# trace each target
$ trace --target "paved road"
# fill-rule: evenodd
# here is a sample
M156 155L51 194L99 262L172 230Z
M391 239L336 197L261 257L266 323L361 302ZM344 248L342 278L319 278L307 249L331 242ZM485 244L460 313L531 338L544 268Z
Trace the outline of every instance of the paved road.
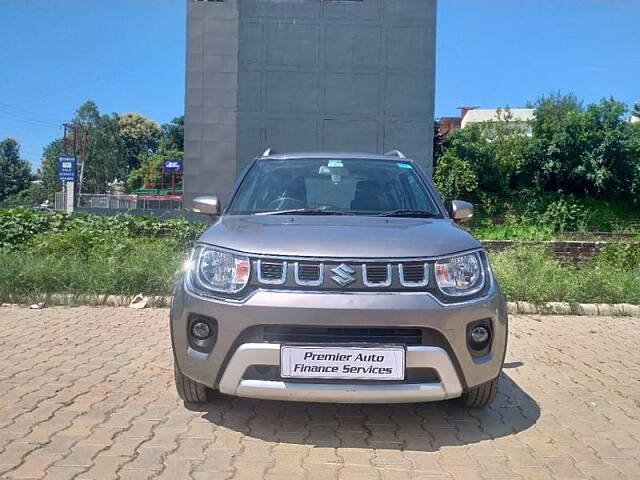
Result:
M466 411L446 403L413 405L347 406L284 403L223 398L202 408L185 407L174 394L166 310L135 310L108 308L51 308L40 311L0 307L0 478L99 479L123 478L200 479L434 479L640 479L640 318L551 317L513 316L507 366L495 405L483 411Z

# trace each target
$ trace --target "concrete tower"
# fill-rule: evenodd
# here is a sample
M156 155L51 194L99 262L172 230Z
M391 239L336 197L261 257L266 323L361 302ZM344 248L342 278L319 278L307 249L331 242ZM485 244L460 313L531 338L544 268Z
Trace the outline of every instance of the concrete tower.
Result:
M429 173L432 169L432 145L434 104L436 0L188 0L185 126L185 152L184 191L186 206L198 194L227 194L237 175L248 162L270 147L280 151L323 150L343 150L377 152L399 149L422 164Z

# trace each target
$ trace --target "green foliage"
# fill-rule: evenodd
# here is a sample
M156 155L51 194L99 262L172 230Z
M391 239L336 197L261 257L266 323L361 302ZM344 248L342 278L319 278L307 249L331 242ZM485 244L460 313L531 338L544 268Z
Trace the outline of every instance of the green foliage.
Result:
M510 110L498 111L498 121L471 125L448 136L443 153L435 162L442 167L433 177L447 198L460 173L460 166L464 165L465 176L477 178L477 188L466 196L477 203L475 226L488 238L516 235L537 238L561 235L566 232L607 231L628 231L640 223L640 213L636 211L640 203L640 122L626 122L627 106L610 98L584 107L573 94L565 95L555 93L541 98L528 106L537 108L529 133L525 127L512 124Z
M634 242L615 242L609 244L601 251L596 260L597 264L603 267L617 268L622 269L631 269L640 270L640 243Z
M181 219L159 220L152 217L129 215L106 216L79 214L70 215L60 212L41 212L23 209L13 209L9 210L0 210L0 249L23 250L36 246L41 249L48 242L58 242L58 245L65 245L65 242L75 242L75 251L80 252L86 248L92 248L95 242L101 242L106 239L112 241L114 245L124 239L149 238L168 238L174 240L185 249L189 248L196 238L205 229L206 225ZM65 237L56 237L57 234L69 234Z
M14 207L19 206L26 207L31 207L38 206L51 197L43 184L33 183L31 185L17 193L5 199L4 205Z
M446 200L469 198L476 190L478 185L477 176L474 170L468 162L460 158L451 150L444 153L439 159L435 170L433 179L437 189Z
M177 219L162 221L149 217L122 215L113 217L88 215L40 212L22 209L0 210L0 263L4 266L0 270L0 298L5 299L18 295L34 298L41 294L58 293L159 294L167 294L185 258L185 253L206 225Z
M129 171L139 166L139 158L144 155L145 156L157 151L158 147L163 131L158 124L153 121L148 119L137 113L126 113L118 117L119 134L123 145L124 151L127 161L127 170Z
M137 113L102 115L94 102L88 101L79 107L71 123L81 132L88 132L88 148L83 183L83 193L105 193L108 184L116 179L124 180L144 162L161 152L171 152L174 158L181 158L184 141L184 120L181 116L161 128L157 123ZM60 188L57 178L57 159L63 152L61 140L54 140L44 150L42 160L42 177L47 192L51 195ZM73 148L69 145L67 153L72 154ZM136 184L141 182L140 178L131 181ZM81 152L78 146L77 156Z
M527 301L537 303L554 301L596 303L640 303L640 291L637 287L640 277L640 266L637 246L633 253L625 252L623 259L611 261L616 254L620 255L621 251L613 248L585 266L579 267L559 263L546 248L542 247L516 249L492 255L492 263L495 274L508 299L512 301Z
M117 248L111 248L108 242L95 244L90 251L79 250L51 251L43 250L47 255L38 254L38 250L14 251L0 250L0 257L3 267L0 271L0 298L7 300L16 295L35 299L43 294L52 293L91 294L116 294L133 295L140 293L151 295L165 295L170 293L172 285L185 259L174 239L124 238L118 242ZM54 234L66 248L72 248L76 243L61 238L68 234Z
M541 187L548 191L561 190L579 195L592 195L602 198L623 198L627 194L632 171L633 155L629 148L629 125L623 118L626 108L623 104L612 99L603 99L600 103L590 105L584 110L570 110L566 114L553 116L548 110L558 111L558 107L554 105L541 104L536 123L534 155L528 161L529 169L532 174L538 173L538 180Z
M163 134L160 143L159 150L163 153L173 151L184 151L184 115L173 119L170 123L162 125Z
M31 179L31 168L28 162L20 158L20 147L17 141L11 138L7 138L0 142L0 201L15 194L28 187Z
M526 159L532 149L532 141L523 127L509 123L512 117L509 109L498 111L498 121L474 124L464 129L458 130L447 138L447 148L470 165L475 172L478 182L478 188L482 192L500 196L507 196L515 189L519 187L522 170Z
M61 140L55 140L45 147L43 152L41 166L41 174L45 190L49 196L53 196L59 189L58 187L59 183L57 177L57 163L58 159L62 154Z
M163 162L165 158L180 159L184 158L181 151L170 150L162 153L144 156L139 167L131 171L127 177L127 186L132 191L141 188L145 188L145 185L150 184L148 188L159 188L163 177Z
M88 150L83 182L83 192L103 193L108 183L112 182L116 179L126 179L128 164L124 142L120 134L119 118L116 114L91 116L90 121L84 122L81 108L73 122L88 132Z

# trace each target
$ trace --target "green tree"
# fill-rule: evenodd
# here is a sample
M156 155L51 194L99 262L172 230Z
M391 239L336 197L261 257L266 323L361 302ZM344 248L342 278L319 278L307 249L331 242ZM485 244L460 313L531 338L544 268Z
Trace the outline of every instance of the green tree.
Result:
M29 186L31 178L31 168L28 162L20 158L20 147L18 142L12 138L7 138L0 142L0 200L3 200L12 195L16 194Z
M535 176L541 189L548 191L556 191L561 190L581 196L592 195L609 198L624 197L627 190L630 176L629 142L630 124L623 119L627 106L610 98L583 108L577 102L556 98L542 102L537 112L534 128L535 152L529 159L528 171Z
M57 165L58 159L62 154L61 140L57 139L52 142L44 148L41 163L41 176L43 183L43 187L46 192L48 197L52 197L55 192L59 191L59 184L57 176Z
M170 123L164 124L162 126L163 135L160 141L160 152L180 151L180 152L184 151L184 116L180 116L173 119Z
M127 178L127 187L132 191L141 188L159 188L163 182L163 162L165 158L179 159L183 159L183 153L176 150L150 155L143 159L138 169L131 170ZM168 175L165 179L168 185Z
M475 195L478 184L477 176L473 168L467 161L460 158L451 150L447 150L439 159L434 174L434 183L445 201L463 198L471 199Z
M51 200L52 198L46 190L43 184L33 182L27 188L5 199L5 203L9 206L15 206L32 207L40 205L46 200Z
M510 195L512 191L520 185L523 168L526 162L526 157L530 155L532 142L526 131L522 126L514 125L512 115L508 109L498 110L496 121L490 121L471 125L456 131L447 137L446 146L458 157L464 160L471 166L477 178L479 189L490 194L506 197Z
M87 158L83 178L83 192L104 193L108 183L116 179L125 179L128 172L128 162L126 150L120 131L119 115L115 114L107 115L100 114L95 102L87 101L78 108L71 123L82 132L87 132L88 138Z
M636 102L635 102L633 107L632 110L632 115L640 119L640 101Z
M118 117L119 134L124 148L124 152L127 159L127 168L130 171L138 167L140 163L140 156L154 153L158 150L158 145L163 134L163 131L157 123L137 113L126 113Z
M626 146L630 166L631 176L629 180L629 189L628 193L631 200L636 204L640 204L640 121L631 123L628 128L628 137L626 141Z

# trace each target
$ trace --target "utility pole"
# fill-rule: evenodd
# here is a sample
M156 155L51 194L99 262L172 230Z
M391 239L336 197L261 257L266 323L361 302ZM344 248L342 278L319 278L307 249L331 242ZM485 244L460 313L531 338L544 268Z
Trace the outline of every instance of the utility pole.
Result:
M86 159L88 143L88 131L84 130L82 133L82 137L80 151L80 174L78 192L78 206L80 206L80 196L82 192L83 185L84 169Z

